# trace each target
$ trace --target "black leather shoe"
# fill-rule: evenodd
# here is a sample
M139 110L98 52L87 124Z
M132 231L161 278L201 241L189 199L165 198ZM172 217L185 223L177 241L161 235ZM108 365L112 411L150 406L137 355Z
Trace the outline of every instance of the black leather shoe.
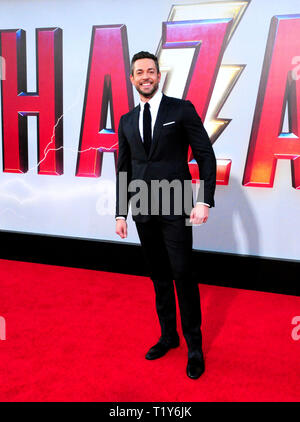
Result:
M179 346L179 338L172 340L165 340L161 337L160 339L157 344L156 344L150 348L145 357L146 359L151 360L157 359L165 355L171 348L175 348Z
M188 358L188 361L186 371L187 375L192 379L198 379L203 373L205 369L204 361L203 356L196 356L198 357L194 357Z

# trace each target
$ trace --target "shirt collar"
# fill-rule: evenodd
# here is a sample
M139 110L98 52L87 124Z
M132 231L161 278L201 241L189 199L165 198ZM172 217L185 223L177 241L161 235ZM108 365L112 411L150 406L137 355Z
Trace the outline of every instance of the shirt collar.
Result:
M160 90L157 90L157 91L154 95L148 102L150 106L150 108L154 109L159 107L162 97L163 94L162 93ZM140 105L141 111L143 111L145 103L146 102L144 102L140 100Z

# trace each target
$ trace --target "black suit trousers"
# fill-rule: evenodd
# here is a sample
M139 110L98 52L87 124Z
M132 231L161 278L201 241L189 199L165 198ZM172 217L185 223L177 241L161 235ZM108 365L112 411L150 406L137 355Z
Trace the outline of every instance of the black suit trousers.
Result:
M154 285L156 302L156 310L160 324L162 337L168 338L177 336L176 319L176 310L175 293L173 279L175 283L180 312L182 329L188 347L189 357L202 351L201 318L200 297L197 283L192 277L192 227L185 224L185 217L178 216L178 219L169 219L163 216L151 216L150 220L146 222L136 222L136 226L151 279Z

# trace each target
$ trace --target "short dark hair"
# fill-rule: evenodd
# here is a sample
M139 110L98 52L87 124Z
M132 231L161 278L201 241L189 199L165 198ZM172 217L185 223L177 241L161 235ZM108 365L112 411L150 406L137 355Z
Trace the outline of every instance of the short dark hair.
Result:
M155 63L157 71L158 74L160 72L159 67L158 59L155 55L150 53L146 51L140 51L133 56L131 62L131 73L133 76L134 65L135 61L140 60L138 59L143 59L147 58L148 59L152 59Z

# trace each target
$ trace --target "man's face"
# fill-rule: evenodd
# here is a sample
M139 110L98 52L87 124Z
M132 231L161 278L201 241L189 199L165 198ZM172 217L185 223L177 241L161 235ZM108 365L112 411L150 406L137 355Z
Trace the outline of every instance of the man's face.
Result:
M156 66L154 60L147 58L143 59L135 60L133 71L133 75L130 75L131 82L135 87L141 96L145 99L150 99L154 95L158 88L161 76L161 74L157 72Z

